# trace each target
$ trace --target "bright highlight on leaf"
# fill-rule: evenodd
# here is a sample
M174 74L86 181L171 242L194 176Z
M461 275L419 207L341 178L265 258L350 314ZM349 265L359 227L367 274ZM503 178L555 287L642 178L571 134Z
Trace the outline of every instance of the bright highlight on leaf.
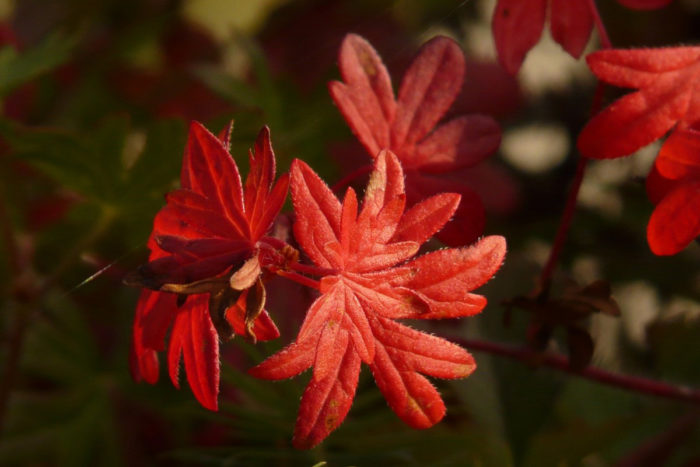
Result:
M445 406L437 391L423 375L441 378L461 378L469 375L476 366L470 354L458 346L440 338L417 331L395 321L400 318L417 319L455 318L477 314L486 304L486 298L469 292L490 279L501 265L505 254L505 239L495 236L487 237L468 248L441 250L413 259L421 244L438 231L458 208L459 194L443 193L418 203L407 211L403 171L397 157L390 150L378 153L362 204L350 187L341 203L320 178L303 161L295 160L291 172L291 186L296 218L294 233L303 250L314 263L326 271L320 282L321 296L312 304L296 339L292 344L251 370L252 375L267 379L285 379L313 367L313 375L302 399L293 442L299 448L312 448L339 426L349 411L355 393L361 362L368 364L380 389L395 412L408 424L419 429L432 426L444 416Z
M463 53L455 42L445 37L436 37L424 45L404 76L396 99L388 71L374 48L362 37L350 33L344 40L339 53L339 65L343 82L336 81L329 83L330 94L350 127L372 158L376 158L382 149L391 150L400 160L405 172L407 204L411 206L430 196L447 191L459 193L463 199L452 220L437 236L444 242L454 246L472 243L482 233L485 222L484 206L474 190L459 175L494 153L500 143L500 128L492 118L481 115L461 116L436 127L461 90L464 78L465 64Z

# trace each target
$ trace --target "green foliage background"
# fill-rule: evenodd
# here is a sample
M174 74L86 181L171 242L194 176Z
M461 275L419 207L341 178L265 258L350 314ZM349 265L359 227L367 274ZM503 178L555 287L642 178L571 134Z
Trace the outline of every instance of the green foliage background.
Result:
M524 344L528 315L516 313L505 327L500 301L530 291L555 231L577 157L572 142L586 120L594 82L571 58L552 63L564 73L563 86L542 75L511 81L479 54L489 39L489 15L494 2L438 0L236 1L0 1L0 218L4 243L0 251L0 386L7 397L0 440L0 465L304 465L527 465L689 465L700 460L697 406L635 394L519 362L475 352L479 368L469 380L436 382L448 405L447 419L428 431L416 431L404 426L390 410L365 369L347 422L311 452L291 448L291 434L306 376L275 383L250 378L244 371L292 339L303 315L288 305L310 299L303 291L280 285L269 309L283 331L282 341L254 346L238 338L223 347L221 410L215 414L200 407L186 387L176 391L163 373L157 386L133 383L127 365L132 318L138 291L121 285L123 275L147 258L145 243L164 194L176 185L189 120L198 119L215 131L235 118L233 156L245 167L245 155L261 125L269 124L280 168L285 171L294 157L302 158L333 184L363 155L329 97L325 82L339 77L334 61L341 38L350 31L366 35L375 45L394 74L394 85L422 41L437 33L449 34L464 46L469 59L461 111L492 113L507 132L532 124L557 124L569 141L559 161L535 173L499 153L493 157L508 187L517 194L514 206L489 213L486 233L506 235L510 249L504 269L482 291L491 303L479 318L428 326L435 333ZM673 258L655 258L646 247L644 229L651 211L636 164L630 161L602 163L589 173L590 186L622 206L581 202L557 279L608 280L616 291L627 290L620 319L596 318L589 324L597 344L594 364L608 369L697 386L700 373L700 250L697 244ZM661 12L630 12L611 0L600 0L599 5L616 47L671 45L699 40L700 8L691 1L675 1ZM620 178L602 176L614 170L625 172Z

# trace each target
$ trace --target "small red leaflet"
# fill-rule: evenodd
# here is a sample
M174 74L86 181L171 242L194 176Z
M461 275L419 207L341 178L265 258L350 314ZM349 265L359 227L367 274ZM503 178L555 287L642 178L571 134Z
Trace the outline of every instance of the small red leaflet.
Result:
M339 65L343 82L335 81L329 84L330 94L350 127L371 157L375 158L381 150L389 149L399 158L405 172L407 202L410 207L428 196L447 191L459 193L463 199L451 222L438 234L438 238L449 245L462 245L474 242L483 231L485 216L483 205L477 193L465 182L460 174L479 163L494 152L500 144L500 128L492 118L481 115L461 116L436 127L461 90L465 71L465 61L462 51L454 41L445 37L436 37L424 45L404 76L396 100L389 74L377 52L366 40L351 33L343 41L339 56Z
M588 65L596 76L603 81L621 87L638 89L638 91L623 96L591 119L579 135L578 148L585 157L600 159L625 156L662 137L677 124L681 128L693 127L700 122L700 47L670 47L666 48L632 49L623 50L619 49L600 51L587 56Z
M700 235L700 131L692 130L675 130L664 144L647 179L647 189L650 199L657 205L649 221L647 232L648 243L652 251L658 255L672 255L681 251L694 239Z
M490 279L501 266L506 248L504 238L496 236L486 237L470 247L439 250L413 259L421 245L444 225L457 208L461 196L451 193L439 194L423 200L407 210L403 171L397 157L388 150L378 153L361 206L354 190L349 187L341 203L323 181L303 161L294 161L291 172L291 188L296 218L294 234L305 253L324 273L319 285L320 297L311 305L296 339L292 344L251 370L252 375L273 380L292 377L313 366L313 376L303 396L295 430L294 446L308 449L319 443L342 423L352 404L362 362L369 365L375 380L393 410L408 424L416 428L426 428L438 422L445 415L445 406L437 391L423 375L441 378L467 377L477 367L470 354L455 344L398 323L396 319L437 319L470 316L480 312L486 304L486 298L469 292Z
M267 257L263 252L269 247L269 240L264 236L284 203L288 184L287 173L274 184L275 162L268 129L263 127L250 154L250 172L243 186L236 164L229 153L230 127L219 139L197 122L192 122L181 173L181 188L168 194L166 206L157 214L148 246L151 250L150 262L128 277L125 282L146 287L138 303L133 334L131 368L134 379L154 383L158 377L158 362L156 352L163 350L167 331L172 323L168 355L169 372L174 385L178 386L179 361L183 357L189 385L202 406L216 411L219 380L219 337L229 338L236 334L248 335L253 339L269 340L278 337L279 332L264 309L265 293L260 274Z
M550 29L553 39L563 47L565 51L575 58L579 58L588 42L594 23L594 16L591 10L592 0L498 0L493 17L492 29L500 63L511 74L517 73L526 55L539 41L543 31L549 7L549 17ZM636 9L654 9L667 5L672 0L618 0L622 5Z

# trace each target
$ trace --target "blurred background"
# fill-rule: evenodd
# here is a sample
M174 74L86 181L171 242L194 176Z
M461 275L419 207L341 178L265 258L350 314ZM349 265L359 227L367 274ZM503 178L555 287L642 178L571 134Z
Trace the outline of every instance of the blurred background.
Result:
M488 211L486 234L506 235L509 246L505 267L481 292L490 304L477 318L423 325L427 330L445 336L491 340L526 346L530 314L513 308L507 321L502 301L531 292L550 249L576 163L575 140L588 117L595 81L582 60L573 60L545 34L514 79L496 61L490 26L494 0L290 0L0 1L0 379L0 465L258 465L307 466L326 461L328 465L528 465L699 465L700 447L697 406L636 394L537 366L474 351L479 368L468 380L435 382L449 407L446 418L432 429L417 432L402 424L388 407L365 368L346 423L312 451L294 451L291 440L298 404L309 374L284 382L257 381L244 371L293 339L312 295L291 283L273 281L268 290L269 310L283 334L279 341L255 346L239 338L222 345L222 384L218 414L199 407L186 384L177 391L163 372L157 385L133 383L128 370L130 332L138 291L121 285L123 275L147 259L146 241L165 192L176 188L188 122L194 118L216 132L234 118L233 156L245 168L247 152L262 124L269 124L280 170L286 170L294 157L304 159L331 184L369 160L329 98L326 82L340 77L335 63L341 39L350 31L366 37L380 53L397 84L422 42L440 33L460 43L467 58L466 82L449 115L480 113L493 116L504 128L500 152L464 176L481 195ZM700 247L695 243L675 257L655 257L649 252L644 231L653 207L646 197L643 181L659 148L653 145L626 159L591 163L579 197L579 206L554 283L560 290L606 280L622 312L619 318L597 313L581 322L595 342L592 364L607 369L696 387L700 379ZM631 11L612 0L599 0L601 15L616 48L692 44L700 40L700 1L678 0L654 12ZM563 329L556 329L551 350L567 352ZM609 88L607 102L623 93ZM588 50L598 48L594 33Z

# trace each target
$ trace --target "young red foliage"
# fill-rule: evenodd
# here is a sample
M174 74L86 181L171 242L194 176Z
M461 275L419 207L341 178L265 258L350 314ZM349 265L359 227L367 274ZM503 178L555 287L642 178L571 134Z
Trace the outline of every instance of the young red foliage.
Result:
M492 26L493 34L500 62L506 70L512 74L516 74L520 68L525 57L532 47L539 42L545 23L548 7L551 36L568 53L575 58L579 58L588 42L594 23L594 15L591 10L592 0L499 0L494 11ZM638 9L653 9L667 5L672 0L617 0L626 7Z
M139 280L155 290L144 290L138 303L134 324L131 365L133 378L154 384L158 377L157 352L163 350L167 330L173 323L168 354L169 372L174 385L178 387L179 360L183 356L189 384L200 403L211 410L216 410L219 381L218 334L213 322L209 293L191 293L180 307L177 294L158 291L201 280L218 279L223 273L231 273L231 286L239 285L239 290L254 284L260 272L260 249L265 243L265 235L284 202L288 184L288 174L283 175L274 185L275 162L268 129L263 128L250 155L250 172L243 186L236 164L229 153L230 129L217 138L197 122L193 122L184 156L180 188L167 195L168 204L157 214L148 246L151 250L150 262L138 272ZM228 304L224 317L234 334L246 334L246 298L249 290L244 290L235 302ZM253 323L252 332L257 339L267 340L279 337L279 332L264 309ZM255 262L257 268L245 267ZM241 270L245 280L234 280L241 277Z
M700 130L675 130L664 144L647 179L647 189L650 199L657 205L649 221L647 232L648 243L652 251L658 255L672 255L681 251L694 239L700 235Z
M700 122L700 47L675 47L650 49L606 50L587 55L588 66L600 80L621 87L638 89L638 91L623 96L591 119L579 135L578 148L583 155L597 159L614 158L628 155L640 148L662 137L673 127L685 128L693 126Z
M492 118L481 115L460 116L435 128L460 92L465 72L465 61L461 50L455 42L445 37L436 37L424 45L404 76L396 100L389 74L377 52L366 40L351 33L344 39L339 56L339 66L344 82L329 82L330 94L350 127L371 156L375 158L384 149L391 150L400 160L406 174L406 195L409 206L437 193L448 191L459 193L463 199L451 222L437 235L443 242L453 245L461 245L473 242L482 233L485 221L484 209L481 200L474 190L453 174L458 170L474 166L494 152L500 143L500 128Z
M413 259L421 244L437 232L457 209L460 195L452 193L442 193L421 201L407 211L403 171L397 157L389 151L382 151L377 155L361 208L351 187L341 203L323 181L302 161L293 162L291 187L296 219L294 233L300 245L314 263L328 273L320 281L320 296L311 306L294 343L251 370L252 375L267 379L287 379L313 366L313 376L303 396L295 430L294 446L307 449L319 443L343 421L352 403L362 362L368 364L381 391L400 418L413 427L426 428L438 422L445 414L445 406L438 393L422 374L443 378L459 378L468 376L475 368L474 360L464 349L443 339L417 331L398 323L396 319L437 319L470 316L481 311L487 299L469 292L490 279L500 266L505 254L505 239L496 236L486 237L471 247L441 250Z

